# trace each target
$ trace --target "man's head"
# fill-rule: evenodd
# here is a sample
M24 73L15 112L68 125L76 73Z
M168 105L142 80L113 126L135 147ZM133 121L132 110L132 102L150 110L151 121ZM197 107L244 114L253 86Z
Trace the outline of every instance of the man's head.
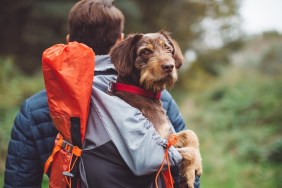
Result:
M103 55L108 54L111 48L117 41L123 37L124 21L124 16L121 11L112 5L113 0L81 0L73 6L69 13L68 19L69 29L69 41L76 41L87 45L92 48L97 55Z

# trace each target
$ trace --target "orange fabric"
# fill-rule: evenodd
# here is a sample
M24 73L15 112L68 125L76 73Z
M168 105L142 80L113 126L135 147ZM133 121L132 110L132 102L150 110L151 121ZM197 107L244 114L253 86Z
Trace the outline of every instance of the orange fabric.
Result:
M164 157L164 159L160 168L158 172L157 173L155 180L155 187L158 188L158 183L157 181L160 174L162 172L163 177L164 177L164 181L166 186L166 188L173 188L174 181L171 174L170 168L169 155L168 151L171 146L176 143L177 139L177 137L173 135L171 135L168 139L168 141L165 152ZM162 171L164 166L165 162L167 162L168 169L167 170L163 172Z
M58 134L55 141L55 146L52 153L47 160L45 164L44 171L46 174L52 162L52 167L50 171L50 175L49 188L68 187L66 186L71 187L71 178L63 175L62 172L70 172L75 164L77 160L81 155L83 151L79 148L74 146L72 149L72 153L68 152L70 145L66 145L66 150L62 148L63 142L64 142L63 137L59 134ZM76 157L74 162L71 165L72 157Z
M60 149L56 154L54 157L54 159L52 162L52 167L50 172L49 181L49 188L64 188L68 187L69 183L68 184L70 178L67 177L63 175L63 172L70 172L70 168L69 167L72 160L72 155L68 152L62 149Z
M47 172L50 166L53 161L55 156L60 149L62 149L62 145L64 141L62 136L59 134L58 134L56 139L54 148L53 149L52 153L49 157L45 163L44 169L44 173L48 173ZM76 146L73 146L72 151L71 155L72 154L76 156L79 157L80 157L82 153L82 150ZM66 150L68 151L70 146L69 145L65 146L67 147Z
M71 42L66 45L62 44L54 45L43 52L42 63L42 68L48 99L48 103L51 117L56 128L68 142L72 143L70 129L70 117L80 117L81 127L81 138L83 143L85 134L89 108L92 85L94 74L94 69L95 55L92 49L83 44L75 42Z
M56 139L52 154L47 160L44 167L44 172L47 173L50 166L51 165L49 181L49 188L67 187L71 187L71 178L63 174L63 172L68 173L72 170L77 160L81 155L82 150L76 146L72 146L67 143L72 143L71 132L71 126L70 117L76 117L80 119L80 129L81 141L83 144L90 105L90 100L94 75L95 54L92 49L83 44L75 42L71 42L66 45L62 44L54 45L43 52L42 63L42 68L50 113L52 119L55 126L59 133ZM76 156L75 160L71 159Z

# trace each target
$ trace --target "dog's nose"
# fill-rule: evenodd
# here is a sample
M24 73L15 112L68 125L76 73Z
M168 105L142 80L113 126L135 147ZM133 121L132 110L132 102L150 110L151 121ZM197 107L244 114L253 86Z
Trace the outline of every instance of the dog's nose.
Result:
M163 70L163 71L168 72L168 73L173 71L174 65L175 64L170 63L166 63L161 66Z

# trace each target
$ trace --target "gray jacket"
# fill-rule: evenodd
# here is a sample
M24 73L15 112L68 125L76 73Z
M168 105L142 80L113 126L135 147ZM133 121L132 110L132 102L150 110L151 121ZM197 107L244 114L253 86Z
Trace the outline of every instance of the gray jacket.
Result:
M91 105L88 123L83 150L85 154L82 158L80 165L81 180L82 187L89 187L94 188L91 184L92 179L90 175L96 172L89 173L88 168L92 164L91 159L92 158L87 156L95 155L100 162L98 162L99 166L103 161L107 160L113 163L119 160L125 163L125 164L132 173L130 176L135 177L146 177L149 175L153 176L146 180L151 181L152 182L146 184L147 187L154 187L154 181L151 180L162 164L164 157L165 147L168 140L161 138L152 125L142 114L139 110L126 103L118 97L107 95L107 89L109 82L116 79L116 76L112 74L106 75L99 75L99 71L103 72L115 69L110 61L109 56L96 56L95 75L92 90ZM118 186L116 181L112 183L104 177L109 173L118 174L123 174L116 168L123 168L123 164L116 165L114 169L108 169L106 162L100 169L103 168L104 176L98 168L95 169L99 172L102 178L97 178L95 181L97 187L122 187L131 186L138 187L132 181L132 184ZM169 156L171 166L179 165L182 158L178 151L173 146L169 150ZM109 142L113 143L113 148L118 152L117 156L120 156L120 159L111 159L115 154L109 153L109 155L103 149ZM99 152L103 153L103 157L100 156ZM99 180L105 182L100 184L99 185ZM122 176L120 181L124 181ZM124 177L125 180L130 177ZM102 158L106 159L104 160L99 160ZM124 174L130 173L129 171Z

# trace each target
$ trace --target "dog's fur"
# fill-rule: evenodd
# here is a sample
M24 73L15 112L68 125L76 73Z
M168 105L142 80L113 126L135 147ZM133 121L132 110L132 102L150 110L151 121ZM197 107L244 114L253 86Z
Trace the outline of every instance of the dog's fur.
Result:
M159 92L166 88L171 88L178 78L177 71L184 61L184 59L178 44L171 38L167 32L163 31L157 33L141 34L131 34L126 39L114 46L110 52L111 60L115 67L118 73L117 82L137 86L153 92ZM189 129L176 134L177 138L177 143L174 145L179 151L183 157L182 168L181 170L182 176L186 178L186 182L182 185L183 187L188 185L189 188L193 188L193 186L195 175L201 175L202 171L202 167L201 158L199 150L199 142L195 133ZM142 112L144 116L149 119L159 134L164 138L168 138L168 136L172 134L171 125L163 108L160 100L159 100L121 91L116 91L114 94Z

